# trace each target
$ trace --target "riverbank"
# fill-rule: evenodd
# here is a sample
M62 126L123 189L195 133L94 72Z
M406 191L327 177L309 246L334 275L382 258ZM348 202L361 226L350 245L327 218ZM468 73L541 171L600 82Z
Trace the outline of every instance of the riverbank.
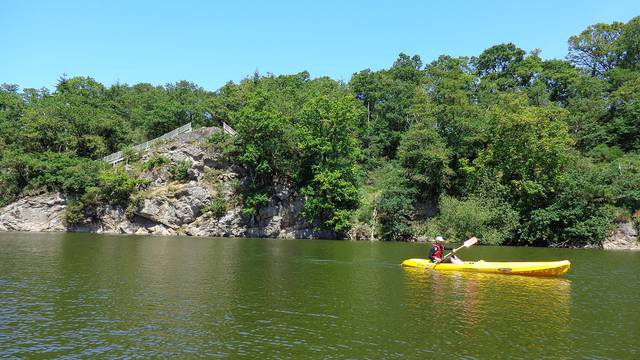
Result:
M283 184L275 186L275 193L254 213L243 211L242 196L247 180L247 174L226 160L220 148L221 144L211 143L212 134L221 133L220 128L210 127L183 134L170 141L159 144L140 154L138 160L124 165L125 172L143 181L144 185L133 194L126 206L118 204L98 204L75 212L69 205L75 200L64 193L50 192L22 198L0 210L0 231L57 231L120 234L184 235L227 237L314 238L335 238L336 234L332 232L314 231L314 224L308 224L302 218L303 198L299 193ZM188 164L178 181L175 174L176 164Z
M284 189L279 193L280 197L272 201L273 205L260 211L254 226L251 226L251 220L241 214L241 209L235 208L218 217L212 216L203 211L207 199L211 196L207 187L194 182L179 186L174 184L173 196L162 192L167 190L158 189L153 197L146 199L142 209L134 216L128 216L125 208L105 206L101 211L101 216L82 225L66 226L64 217L68 201L62 193L50 193L24 198L0 210L0 232L81 232L103 234L134 234L238 237L307 238L332 238L330 233L317 233L299 219L303 200L294 195L292 202ZM640 250L638 239L638 231L630 221L618 225L614 233L603 242L601 248L608 250ZM429 241L424 236L415 240L421 242Z
M137 234L227 237L251 237L311 239L316 238L333 239L343 237L361 240L378 240L368 227L362 235L359 227L346 234L340 234L333 231L317 231L317 224L308 224L303 215L305 197L296 189L289 185L276 182L273 193L253 212L246 212L242 199L247 190L250 175L226 157L224 149L228 144L220 128L210 127L179 135L170 141L164 141L143 152L130 157L130 161L124 165L120 164L131 177L140 179L140 187L132 194L126 204L99 203L85 206L80 212L73 203L79 200L59 192L44 192L24 197L0 209L0 231L43 232L80 232L104 234ZM599 246L605 249L640 249L638 241L638 231L632 222L618 224L607 239ZM414 235L407 240L419 242L430 241L424 235ZM187 163L180 176L176 176L176 166ZM433 215L439 210L435 207L424 213ZM420 221L428 220L428 215Z

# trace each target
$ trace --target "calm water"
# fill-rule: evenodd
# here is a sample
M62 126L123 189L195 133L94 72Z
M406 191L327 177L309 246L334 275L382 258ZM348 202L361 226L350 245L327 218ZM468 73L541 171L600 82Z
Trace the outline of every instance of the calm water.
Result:
M567 277L553 278L430 272L403 269L398 264L407 257L425 257L428 245L420 244L328 241L115 236L76 234L0 234L0 358L104 357L113 358L148 357L299 358L386 358L461 358L640 359L640 253L587 250L475 247L460 252L463 259L508 260L572 260L572 268Z

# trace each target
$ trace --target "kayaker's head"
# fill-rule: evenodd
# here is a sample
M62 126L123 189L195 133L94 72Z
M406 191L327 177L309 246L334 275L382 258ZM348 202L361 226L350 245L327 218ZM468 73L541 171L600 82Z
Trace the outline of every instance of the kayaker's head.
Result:
M435 238L435 241L438 243L444 243L445 241L443 237L439 236Z

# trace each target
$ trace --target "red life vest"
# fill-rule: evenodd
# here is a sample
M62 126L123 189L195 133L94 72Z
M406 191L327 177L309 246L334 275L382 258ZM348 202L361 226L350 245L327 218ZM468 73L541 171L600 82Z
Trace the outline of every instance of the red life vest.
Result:
M444 245L440 243L436 243L435 245L434 243L435 250L432 256L432 257L436 257L442 259L444 252Z

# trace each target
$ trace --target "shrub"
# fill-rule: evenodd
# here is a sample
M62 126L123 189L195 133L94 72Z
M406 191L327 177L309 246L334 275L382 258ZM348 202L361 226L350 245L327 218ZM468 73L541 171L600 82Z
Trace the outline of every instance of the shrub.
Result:
M120 168L114 168L114 170L101 172L98 178L99 182L99 200L114 205L127 205L130 195L135 191L137 186L144 183L146 181L130 177L127 172Z
M147 160L144 162L142 166L143 170L148 171L166 164L169 163L169 159L166 157L161 155L157 155L151 157Z
M177 161L171 168L170 171L174 179L174 180L182 182L186 181L190 179L189 171L192 165L191 161L187 160Z
M518 213L508 205L497 199L487 199L475 196L464 199L458 199L448 196L443 196L440 200L440 214L428 224L429 230L429 235L433 236L439 234L447 238L463 240L476 235L484 244L498 245L506 242L514 233L518 226Z
M128 148L123 149L123 153L124 157L126 163L132 163L136 162L140 160L142 156L142 152L138 151L131 147L126 147Z
M0 194L4 200L12 200L22 192L35 189L45 189L49 191L59 191L70 194L83 194L88 187L96 186L98 173L108 166L104 163L78 157L72 154L48 152L37 154L12 151L4 154L0 163Z
M315 175L310 185L303 188L302 193L306 196L306 200L303 211L303 216L311 223L318 221L320 224L319 229L332 230L341 232L346 231L351 227L351 219L359 203L359 193L357 188L351 178L353 174L349 171L341 170L323 170Z
M254 193L249 195L245 198L244 205L242 212L247 215L253 215L262 207L268 204L269 198L267 193L262 192L260 193Z
M219 194L214 197L210 204L203 208L203 213L208 214L214 217L220 217L227 213L228 207L228 203L224 197Z
M64 218L64 222L67 226L76 225L81 223L85 220L85 215L84 211L85 205L81 201L75 200L71 200L67 205L65 209Z

